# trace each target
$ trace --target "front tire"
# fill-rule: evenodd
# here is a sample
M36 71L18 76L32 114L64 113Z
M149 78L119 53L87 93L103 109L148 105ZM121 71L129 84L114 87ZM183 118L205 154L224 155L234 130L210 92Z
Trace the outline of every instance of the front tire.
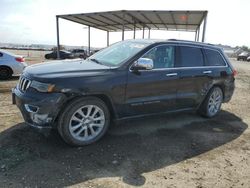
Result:
M71 145L78 146L82 146L91 144L99 140L105 134L108 129L110 122L110 114L108 109L105 103L101 100L95 97L86 97L75 100L68 104L64 111L61 115L59 119L58 131L61 136L65 142Z
M205 101L203 101L203 102L199 109L199 113L203 116L210 118L215 116L219 113L221 106L221 105L223 101L223 93L220 87L213 87L209 92L206 97Z

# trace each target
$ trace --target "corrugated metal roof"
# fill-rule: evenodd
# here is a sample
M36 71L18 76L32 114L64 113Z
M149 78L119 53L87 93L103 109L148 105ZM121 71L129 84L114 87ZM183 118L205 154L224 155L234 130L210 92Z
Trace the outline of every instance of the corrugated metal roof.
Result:
M131 31L135 29L142 29L161 30L187 31L196 31L201 24L207 13L207 11L162 11L156 10L152 11L148 10L123 10L119 11L113 11L103 12L87 13L73 14L61 15L57 15L57 17L61 18L81 24L88 26L106 31L122 31L124 27L124 31Z

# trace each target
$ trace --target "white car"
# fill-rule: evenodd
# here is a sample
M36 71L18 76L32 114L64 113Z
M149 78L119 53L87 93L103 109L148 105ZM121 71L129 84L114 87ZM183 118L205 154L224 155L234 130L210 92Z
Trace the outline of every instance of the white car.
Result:
M12 76L19 76L23 71L27 65L27 63L25 63L25 59L21 56L13 54L4 50L1 50L0 48L0 79L7 79L11 77Z
M248 56L247 59L248 63L250 60L250 56Z

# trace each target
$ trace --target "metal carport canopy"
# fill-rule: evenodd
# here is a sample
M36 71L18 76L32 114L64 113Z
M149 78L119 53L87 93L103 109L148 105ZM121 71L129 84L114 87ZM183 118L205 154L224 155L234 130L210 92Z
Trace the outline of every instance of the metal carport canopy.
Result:
M84 25L88 26L89 30L91 27L102 30L107 31L107 45L109 45L109 32L115 32L122 31L122 41L124 38L124 31L134 31L134 39L135 37L135 30L143 30L143 39L144 37L144 30L147 29L149 30L149 36L150 34L150 30L158 30L181 31L186 31L195 32L195 40L198 41L199 39L199 33L201 24L203 23L203 27L202 42L204 42L206 26L206 22L207 16L208 11L176 11L154 10L123 10L119 11L97 12L91 13L69 14L56 16L57 24L57 43L59 47L59 27L58 18L61 18ZM89 51L90 49L90 38L89 40ZM89 38L90 36L90 30L89 32Z

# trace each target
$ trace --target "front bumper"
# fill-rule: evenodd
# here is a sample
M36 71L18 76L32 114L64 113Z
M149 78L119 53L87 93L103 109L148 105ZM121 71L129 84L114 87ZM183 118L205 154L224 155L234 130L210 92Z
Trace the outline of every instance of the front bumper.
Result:
M13 90L12 88L12 103L17 105L18 109L19 108L26 123L33 127L41 129L46 128L53 128L54 126L55 120L61 108L64 103L66 98L64 94L60 93L46 93L32 92L28 92L28 91L24 93L19 90L18 88L14 88Z

